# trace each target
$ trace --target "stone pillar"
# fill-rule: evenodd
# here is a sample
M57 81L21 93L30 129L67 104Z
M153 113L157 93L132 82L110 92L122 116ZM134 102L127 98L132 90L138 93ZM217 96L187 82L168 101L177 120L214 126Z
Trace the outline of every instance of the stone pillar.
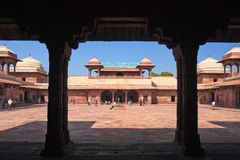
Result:
M224 77L226 77L226 65L224 63Z
M152 94L150 92L148 96L147 104L152 104Z
M100 68L98 68L98 77L100 77Z
M88 77L90 78L91 77L91 73L92 69L90 67L88 70Z
M127 92L129 91L125 91L125 103L126 105L128 101L127 100Z
M184 155L191 156L199 156L204 154L203 150L201 147L200 138L198 132L198 115L197 92L197 55L199 47L199 43L194 43L194 40L184 39L184 42L180 44L181 52L182 53L181 57L181 61L178 67L181 65L181 74L180 72L182 78L181 81L182 86L181 87L182 94L181 98L182 108L181 112L182 112L181 135L181 140L183 149L182 151Z
M6 73L9 74L10 63L9 65L7 62L6 67Z
M175 136L175 140L180 146L182 143L181 135L182 129L182 53L180 48L179 47L175 47L174 49L173 47L173 54L176 62L177 74L177 113L176 111L177 117L176 127Z
M67 152L71 147L71 145L68 128L68 96L67 89L68 67L68 62L71 54L71 50L66 41L62 40L56 40L54 41L47 41L46 43L49 53L49 76L48 99L49 97L48 104L48 117L47 130L45 147L41 154L44 156L61 156L67 153Z
M16 63L14 66L14 71L13 71L15 74L16 70Z
M148 77L151 77L151 69L148 69Z
M239 76L240 72L240 65L238 63L237 65L238 69L237 67L238 74Z
M115 99L114 95L114 91L112 91L112 103L113 103Z

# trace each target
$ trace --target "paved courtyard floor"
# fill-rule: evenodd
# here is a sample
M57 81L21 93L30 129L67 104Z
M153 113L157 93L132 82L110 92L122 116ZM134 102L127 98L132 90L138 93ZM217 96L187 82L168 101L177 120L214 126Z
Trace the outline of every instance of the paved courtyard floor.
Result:
M176 105L146 105L142 107L136 105L126 106L126 110L117 108L112 110L108 109L112 106L99 105L97 106L77 105L69 105L69 125L70 135L75 144L75 154L85 155L84 154L90 155L97 150L99 155L104 155L120 153L124 156L134 153L139 154L147 153L147 155L151 155L150 159L161 153L174 153L176 148L173 144L176 124ZM45 140L47 113L47 109L46 105L34 105L30 106L12 109L11 111L5 110L0 110L0 160L2 156L6 157L13 150L16 152L22 149L22 153L34 155L39 155ZM207 105L199 105L199 131L201 140L203 147L207 149L208 155L219 153L219 149L222 149L221 153L225 155L228 154L227 159L233 155L228 153L239 154L240 145L240 109L218 107L214 110L211 110L211 106ZM225 158L222 154L220 157ZM158 157L157 159L162 159Z

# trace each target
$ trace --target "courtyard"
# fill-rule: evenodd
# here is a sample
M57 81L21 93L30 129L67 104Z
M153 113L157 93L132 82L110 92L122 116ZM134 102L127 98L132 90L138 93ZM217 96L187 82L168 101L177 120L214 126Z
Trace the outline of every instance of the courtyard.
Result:
M167 105L149 105L141 106L137 105L127 106L125 109L121 108L117 108L110 110L111 105L89 105L69 105L69 126L70 136L75 144L74 154L85 156L92 156L93 154L104 155L110 155L114 154L127 155L132 154L136 155L140 154L147 155L154 155L162 153L169 155L174 154L176 156L174 151L176 148L174 144L175 129L176 123L176 104L169 104ZM38 157L44 144L47 124L47 105L33 105L16 108L9 110L0 110L0 155L5 158L10 156L12 159L16 158L11 156L11 153L18 153L25 156L30 159ZM213 111L209 105L199 105L199 132L203 146L208 155L220 153L220 157L227 154L229 159L229 152L232 154L238 154L240 139L239 135L240 131L240 109L217 107Z
M166 105L149 105L141 106L137 105L127 106L125 109L116 107L112 110L109 109L111 105L89 105L69 105L69 128L71 139L76 143L164 143L168 142L170 143L174 141L176 122L176 104L168 104ZM46 105L33 105L25 107L15 108L10 111L6 110L0 110L0 142L44 142L47 125L47 109ZM240 131L240 110L231 108L216 107L213 111L209 105L199 105L199 131L202 143L240 143L240 139L239 135Z

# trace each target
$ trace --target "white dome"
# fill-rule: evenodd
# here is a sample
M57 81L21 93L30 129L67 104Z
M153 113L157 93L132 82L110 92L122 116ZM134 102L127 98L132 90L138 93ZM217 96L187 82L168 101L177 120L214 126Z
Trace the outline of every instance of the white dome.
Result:
M16 72L38 72L46 74L46 72L43 67L41 63L37 60L32 57L33 56L28 56L28 57L21 59L21 61L16 64Z
M222 63L216 63L218 62L217 60L212 58L213 57L208 57L208 58L200 62L197 66L197 72L200 73L224 73L224 68Z
M88 61L88 64L97 64L95 65L100 64L101 64L101 62L95 57L91 59Z
M140 62L140 64L152 64L152 61L147 58L143 58Z

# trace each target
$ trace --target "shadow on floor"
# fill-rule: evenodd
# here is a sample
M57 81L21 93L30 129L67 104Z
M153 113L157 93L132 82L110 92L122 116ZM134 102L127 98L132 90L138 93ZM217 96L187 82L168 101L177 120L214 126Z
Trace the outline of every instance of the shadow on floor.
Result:
M138 129L134 128L93 128L95 121L71 121L69 124L69 129L71 134L71 138L75 143L72 153L66 157L60 159L86 159L90 160L94 159L98 160L107 159L112 159L116 160L121 159L137 160L146 159L191 159L181 156L179 146L173 143L175 129L171 128ZM13 160L18 159L30 160L31 159L46 159L39 156L41 150L43 149L44 145L46 129L46 121L35 121L0 132L0 160L11 159ZM199 129L200 134L202 141L207 141L207 138L215 141L219 140L221 142L207 143L202 143L203 147L206 152L206 156L199 159L218 159L223 160L240 159L240 141L239 136L240 122L221 122L214 121L210 122L223 128L203 128Z

